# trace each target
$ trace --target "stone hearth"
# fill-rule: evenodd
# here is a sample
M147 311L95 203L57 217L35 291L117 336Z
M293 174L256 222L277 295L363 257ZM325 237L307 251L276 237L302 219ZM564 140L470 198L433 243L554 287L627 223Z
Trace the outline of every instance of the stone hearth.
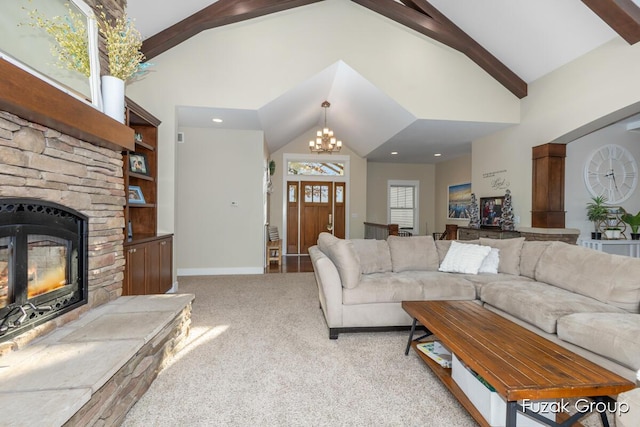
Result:
M40 425L60 426L120 425L129 410L148 388L169 357L180 349L189 330L192 296L187 294L123 297L90 311L78 320L67 324L47 336L33 342L25 348L3 356L0 371L0 405L3 409L2 425L9 426Z

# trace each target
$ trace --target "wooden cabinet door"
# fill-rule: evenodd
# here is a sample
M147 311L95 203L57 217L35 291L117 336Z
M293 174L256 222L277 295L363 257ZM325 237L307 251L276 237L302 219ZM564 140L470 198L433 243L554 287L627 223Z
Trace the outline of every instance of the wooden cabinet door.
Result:
M172 252L172 238L170 237L160 241L160 254L159 293L165 293L171 289L173 285Z
M147 279L146 275L145 256L146 253L144 244L129 246L126 250L126 257L125 276L123 286L123 295L141 295L145 294L145 290Z
M160 293L160 264L161 266L160 258L160 242L158 240L147 243L146 248L147 272L147 279L146 294L155 294Z
M126 262L125 269L125 277L123 283L123 295L139 295L165 293L172 287L173 282L172 251L172 235L161 237L162 238L152 239L125 247Z

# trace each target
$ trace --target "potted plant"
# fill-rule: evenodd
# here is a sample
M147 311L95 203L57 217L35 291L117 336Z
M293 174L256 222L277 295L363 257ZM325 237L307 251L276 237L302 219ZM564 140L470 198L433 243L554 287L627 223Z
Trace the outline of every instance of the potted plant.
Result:
M631 240L640 240L640 235L639 231L640 223L640 211L635 215L628 213L623 209L621 207L622 211L621 220L626 223L630 226L632 231L631 234Z
M608 216L608 209L604 204L606 200L604 196L592 197L592 201L587 204L587 219L594 224L594 231L592 234L592 238L597 240L601 239L601 232L599 231L599 227L601 222L606 220Z

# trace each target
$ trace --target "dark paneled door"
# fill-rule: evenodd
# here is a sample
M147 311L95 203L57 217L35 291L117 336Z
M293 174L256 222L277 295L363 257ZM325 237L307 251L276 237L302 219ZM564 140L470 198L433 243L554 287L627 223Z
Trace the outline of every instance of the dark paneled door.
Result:
M333 233L336 237L344 238L346 226L346 184L341 182L336 183L328 182L304 181L300 182L288 182L287 207L287 254L307 254L309 247L315 245L319 234L324 231Z

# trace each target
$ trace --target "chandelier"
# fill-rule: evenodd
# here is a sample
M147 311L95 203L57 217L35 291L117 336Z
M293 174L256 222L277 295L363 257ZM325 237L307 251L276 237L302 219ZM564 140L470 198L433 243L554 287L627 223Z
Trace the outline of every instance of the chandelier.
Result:
M324 110L324 126L322 130L318 130L316 139L309 141L309 148L311 152L322 153L326 153L339 152L342 147L342 141L336 139L332 130L329 129L327 125L327 110L330 106L329 101L324 101L321 105Z

